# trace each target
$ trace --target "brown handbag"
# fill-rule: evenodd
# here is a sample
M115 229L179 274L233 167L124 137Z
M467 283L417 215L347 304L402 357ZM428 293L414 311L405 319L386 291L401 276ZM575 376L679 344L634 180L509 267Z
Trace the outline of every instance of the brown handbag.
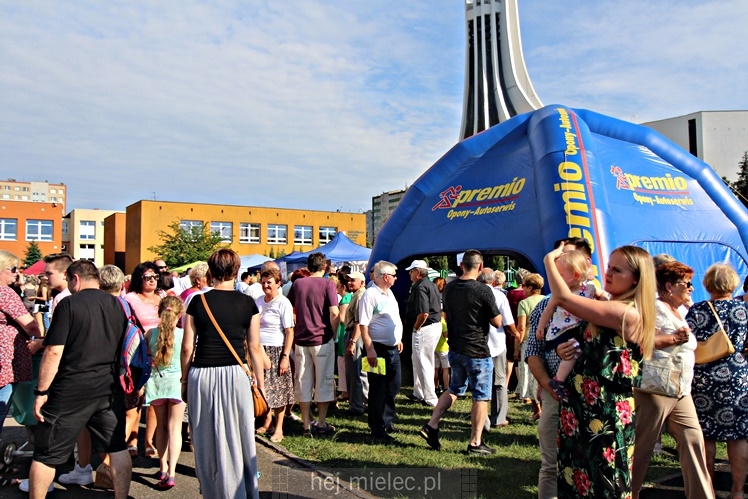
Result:
M242 362L240 358L226 337L213 315L207 303L204 293L201 295L201 299L206 311L214 326L228 348L239 364L242 366L250 380L253 378L250 370L244 362ZM263 393L255 384L250 381L254 408L254 417L257 418L266 416L270 410L266 399Z
M716 332L705 341L699 341L695 353L695 363L700 365L710 363L725 357L734 353L735 349L731 341L725 331L722 323L715 309L710 301L707 302L713 313L719 325L719 330Z

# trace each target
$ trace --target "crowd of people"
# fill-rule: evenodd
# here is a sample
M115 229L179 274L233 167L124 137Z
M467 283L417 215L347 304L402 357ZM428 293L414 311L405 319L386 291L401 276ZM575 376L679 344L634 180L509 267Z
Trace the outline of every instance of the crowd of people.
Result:
M741 499L748 466L748 366L744 354L748 324L748 295L733 297L740 278L728 264L714 264L702 281L711 299L694 305L691 299L693 268L666 255L652 256L641 248L626 245L611 252L600 289L592 282L590 244L580 237L561 240L544 258L547 284L539 273L521 272L518 289L505 290L505 274L485 267L481 253L471 249L464 254L456 279L429 278L427 262L415 259L406 269L411 282L407 301L400 305L392 291L399 273L395 263L374 262L368 278L347 266L333 272L322 252L310 255L305 268L295 270L286 283L276 262L266 262L256 275L241 271L238 254L223 248L189 271L188 281L171 272L163 260L140 263L127 278L116 266L97 267L61 254L45 256L45 273L38 279L19 279L19 258L0 250L0 422L7 415L15 384L38 377L33 411L38 421L30 478L19 483L33 497L43 497L53 486L55 467L65 462L77 444L77 461L72 471L57 478L62 484L95 484L113 489L116 497L128 497L132 461L141 452L160 461L153 486L164 491L176 485L176 468L185 434L189 433L201 492L206 497L259 497L255 434L265 434L273 443L282 443L286 418L299 420L303 437L324 438L337 433L327 416L342 401L349 406L340 416L366 417L372 441L389 445L397 442L397 397L401 389L404 340L412 362L413 388L405 397L433 411L418 432L430 448L440 451L439 422L458 399L472 393L468 454L491 455L497 451L483 440L486 431L507 426L508 382L516 365L518 377L517 396L532 404L540 448L539 497L639 497L650 459L664 429L676 440L688 498L712 498L716 442L725 441L733 479L731 498ZM122 299L143 331L154 369L144 389L126 396L119 387L116 360L127 318ZM727 333L735 353L696 365L696 346L721 331ZM255 421L251 383L264 393L270 412ZM95 449L103 460L94 477L90 457ZM31 372L33 354L42 355L38 373ZM138 442L140 421L146 421L143 442ZM546 283L551 295L541 294Z

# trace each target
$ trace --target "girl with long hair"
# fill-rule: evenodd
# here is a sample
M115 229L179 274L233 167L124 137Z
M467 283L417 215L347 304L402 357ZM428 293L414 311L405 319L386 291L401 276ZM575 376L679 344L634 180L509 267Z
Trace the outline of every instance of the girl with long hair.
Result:
M181 372L180 353L182 344L183 330L176 326L184 310L184 306L181 300L174 296L167 296L159 302L158 313L161 321L158 326L147 331L145 335L153 361L153 372L146 385L146 402L154 407L157 421L156 432L156 445L160 463L157 488L168 489L175 485L175 470L182 446L181 429L186 405L181 398Z

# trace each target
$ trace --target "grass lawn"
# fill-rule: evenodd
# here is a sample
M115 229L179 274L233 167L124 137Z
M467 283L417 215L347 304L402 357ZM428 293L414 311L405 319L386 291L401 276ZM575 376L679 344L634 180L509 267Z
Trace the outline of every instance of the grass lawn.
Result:
M294 454L328 471L369 468L410 468L473 469L477 471L478 497L500 497L523 498L537 497L537 481L540 459L537 437L537 423L528 421L532 407L514 399L510 401L509 415L510 425L484 434L484 442L497 449L497 454L490 456L469 456L465 453L470 433L470 398L458 401L442 420L440 427L441 451L432 451L418 433L419 429L430 417L431 409L411 402L403 396L411 391L406 386L397 398L398 410L396 425L402 432L396 436L397 444L389 445L375 444L370 438L365 415L357 418L334 411L328 419L338 430L334 437L322 438L302 438L301 424L286 419L284 426L285 437L281 445ZM664 452L653 457L648 473L648 480L680 472L674 441L669 435L663 435ZM725 457L724 445L718 451L718 457ZM340 409L347 409L347 403L340 403Z

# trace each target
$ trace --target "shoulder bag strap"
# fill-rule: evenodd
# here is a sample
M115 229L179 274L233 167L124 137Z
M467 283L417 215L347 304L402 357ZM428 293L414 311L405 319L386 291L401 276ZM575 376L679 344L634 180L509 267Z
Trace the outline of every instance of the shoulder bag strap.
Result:
M711 301L707 301L707 302L715 317L717 321L719 326L723 331L727 332L724 327L721 320L716 311Z
M240 358L228 340L220 327L214 317L207 303L204 293L201 293L201 299L207 313L212 323L230 351L239 364L246 372L247 376L251 376L250 372L244 362L242 362Z

